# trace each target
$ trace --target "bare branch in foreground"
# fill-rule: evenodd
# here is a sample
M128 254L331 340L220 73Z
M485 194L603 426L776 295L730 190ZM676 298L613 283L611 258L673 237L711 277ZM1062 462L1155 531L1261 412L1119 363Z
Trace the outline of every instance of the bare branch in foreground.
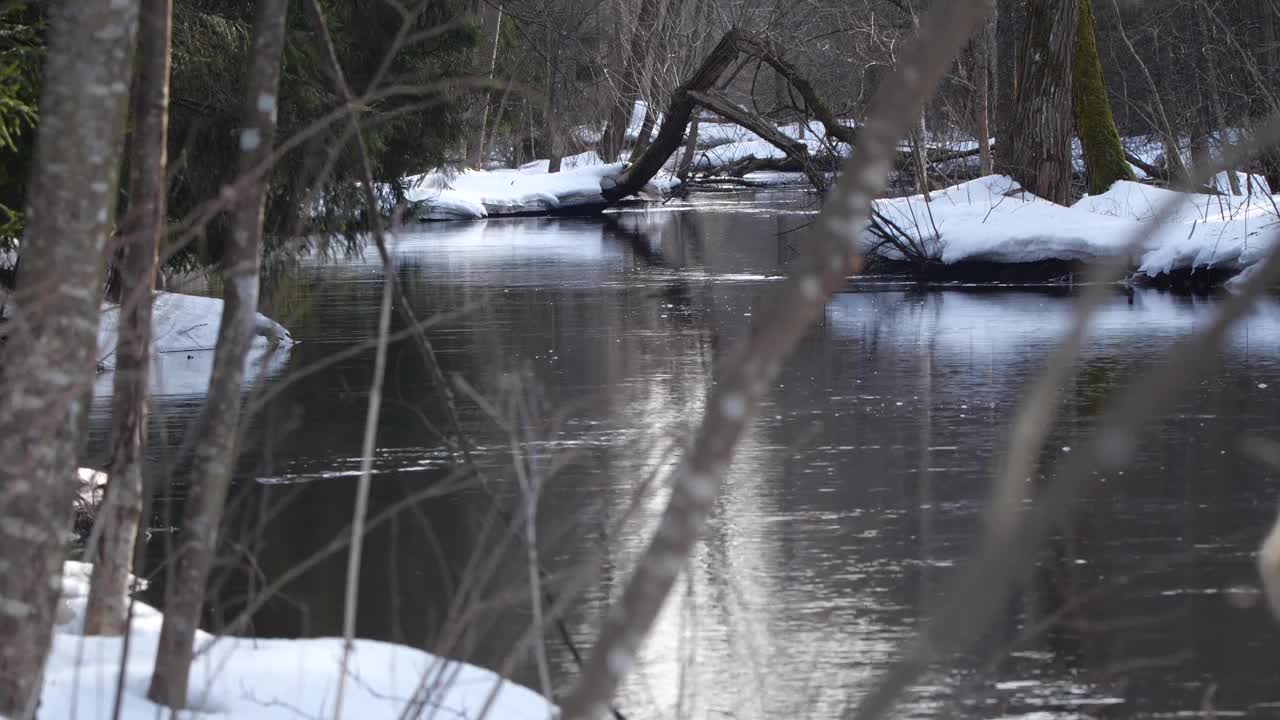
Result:
M783 361L821 313L831 293L842 286L848 272L862 264L857 249L860 230L870 211L872 200L883 189L902 130L912 124L951 62L990 8L990 0L959 0L936 4L923 21L921 30L897 71L881 85L856 148L829 201L816 222L813 237L746 344L730 355L720 381L711 391L706 412L691 449L673 475L673 493L653 539L640 560L618 603L611 609L582 677L561 706L564 720L601 717L627 671L705 525L736 444L753 411Z

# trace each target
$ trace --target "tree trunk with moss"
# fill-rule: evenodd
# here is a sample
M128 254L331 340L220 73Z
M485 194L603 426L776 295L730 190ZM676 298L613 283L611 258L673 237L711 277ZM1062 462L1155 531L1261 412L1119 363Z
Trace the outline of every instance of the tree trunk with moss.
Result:
M1081 140L1089 193L1094 194L1104 193L1116 180L1133 180L1134 176L1127 163L1106 92L1095 37L1092 0L1078 0L1078 19L1073 67L1072 90L1077 128Z

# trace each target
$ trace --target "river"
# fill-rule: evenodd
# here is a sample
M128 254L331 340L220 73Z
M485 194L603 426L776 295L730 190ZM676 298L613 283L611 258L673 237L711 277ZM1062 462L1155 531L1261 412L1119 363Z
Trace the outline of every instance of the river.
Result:
M400 230L395 247L402 282L417 318L440 316L427 331L445 377L453 378L463 434L484 479L453 479L443 434L453 429L418 343L407 332L391 346L370 506L374 515L410 498L365 544L358 629L361 636L406 642L498 669L531 621L526 546L503 526L537 490L539 557L553 591L593 570L565 616L569 636L585 649L664 505L666 474L694 429L719 357L748 331L815 215L802 193L722 193L593 219L518 219L420 225ZM834 717L869 689L922 619L946 602L945 584L964 564L981 528L983 503L1017 404L1071 316L1074 294L1065 288L934 288L863 280L837 296L784 369L742 441L706 534L617 702L627 719ZM1247 438L1276 438L1280 425L1280 301L1271 296L1232 334L1220 368L1181 392L1174 410L1146 424L1134 462L1122 472L1092 478L1081 511L1067 522L993 628L972 651L945 659L908 695L899 718L1191 717L1211 704L1220 715L1280 713L1274 660L1280 635L1254 594L1253 551L1275 515L1277 470L1248 455ZM370 374L381 281L381 265L371 251L360 257L310 255L275 270L266 284L264 311L288 326L299 343L250 387L250 402L263 406L246 435L206 625L217 628L267 585L340 534L351 518ZM1130 301L1118 291L1102 310L1075 377L1061 391L1060 416L1042 457L1046 468L1083 443L1106 401L1153 363L1168 362L1171 344L1211 319L1220 299L1139 290ZM263 637L339 634L345 552L302 573L256 613L248 630ZM176 446L201 397L177 392L156 399L151 430L153 460ZM574 679L574 660L557 631L544 634L553 683L561 691ZM163 560L172 521L158 509L147 557ZM527 651L509 660L515 680L537 687L537 664ZM91 456L106 444L106 403L98 402L92 419ZM183 496L181 471L170 495L175 518ZM147 599L163 601L159 582Z

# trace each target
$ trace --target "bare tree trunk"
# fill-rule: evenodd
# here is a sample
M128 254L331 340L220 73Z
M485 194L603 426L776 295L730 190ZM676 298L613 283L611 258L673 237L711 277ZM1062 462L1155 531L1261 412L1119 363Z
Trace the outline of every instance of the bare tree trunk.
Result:
M915 129L911 132L913 173L915 177L918 192L928 201L930 189L927 171L927 131L925 115L922 110Z
M1071 140L1073 136L1072 89L1072 69L1077 22L1077 0L1029 0L1026 5L1026 22L1019 65L1012 129L1010 135L1010 174L1029 192L1059 204L1068 203L1071 187Z
M647 102L646 107L641 126L638 131L636 141L629 156L628 161L633 162L641 155L648 146L652 136L655 124L655 114L653 106L651 102Z
M993 171L1000 174L1012 175L1012 167L1015 161L1014 142L1017 81L1019 73L1019 62L1018 39L1023 36L1025 21L1025 9L1021 0L997 0L997 10L995 16L996 34L995 49L997 57L995 61L996 99L994 117L996 144L993 160Z
M634 107L645 83L644 76L648 63L648 49L654 42L654 32L659 12L659 0L641 0L635 28L622 70L617 76L618 93L607 123L601 138L600 155L604 161L611 162L617 159L625 142L625 134L630 124Z
M288 0L258 0L254 22L252 55L245 83L243 126L239 138L241 176L253 176L244 186L233 210L231 237L224 261L224 303L209 389L203 413L205 434L197 448L178 550L177 569L168 584L166 611L148 696L153 701L178 710L186 704L193 645L224 504L236 456L242 388L247 354L252 340L258 296L262 225L267 185L267 173L261 169L270 159L276 126L277 97Z
M1200 73L1196 73L1197 93L1200 97L1197 119L1202 125L1205 137L1204 147L1200 151L1201 157L1196 157L1196 149L1193 142L1193 154L1194 162L1201 163L1211 162L1211 154L1207 136L1215 130L1224 133L1227 129L1226 117L1218 85L1220 81L1208 20L1205 16L1206 10L1198 3L1194 3L1191 9L1195 16L1195 22L1199 33L1205 59L1205 73L1208 78L1208 83L1200 82ZM1232 195L1241 195L1241 190L1238 177L1232 167L1227 173L1228 185ZM1264 7L1269 4L1264 2L1259 4ZM1208 99L1204 98L1207 89Z
M85 635L118 635L126 632L128 580L143 502L142 455L145 433L151 349L152 300L154 291L158 243L164 228L166 196L166 163L172 0L142 0L138 45L138 70L133 91L134 121L128 189L130 208L123 227L124 244L120 265L121 301L112 408L112 455L110 477L103 506L96 519L100 532L85 615Z
M692 167L694 158L696 154L696 149L698 140L700 117L695 114L689 128L688 135L681 159L680 159L677 172L677 176L682 182L686 180Z
M1274 0L1265 0L1257 3L1265 48L1262 53L1263 58L1261 76L1274 80L1280 72L1280 48L1277 44L1277 35L1276 26L1280 19L1280 9ZM1265 178L1273 192L1280 192L1280 146L1273 146L1266 149L1262 155L1262 164ZM1271 110L1275 112L1274 101Z
M482 37L484 44L481 50L481 58L485 65L485 73L488 80L492 81L494 77L503 16L503 5L499 1L495 7L486 4L484 14L484 33ZM472 168L481 169L485 155L486 136L488 131L490 108L492 97L492 90L487 86L482 92L480 118L476 134L471 143L468 163Z
M81 450L96 358L96 334L104 249L113 222L132 55L137 23L136 0L61 0L50 5L47 59L40 120L28 194L20 273L10 304L9 338L0 350L0 716L26 720L36 712L61 581L65 536L69 526L77 456Z
M544 111L543 145L548 154L549 162L548 173L558 173L561 168L561 154L559 121L556 108L559 65L559 41L553 37L553 32L549 23L546 33L547 42L546 67L546 89Z
M1116 0L1111 0L1117 23L1117 27L1120 37L1132 56L1147 84L1152 98L1152 115L1159 123L1157 130L1165 149L1167 179L1172 183L1186 183L1189 176L1178 149L1174 131L1165 112L1165 105L1161 98L1161 92L1149 70L1125 33L1120 10Z
M1104 84L1095 36L1092 0L1078 0L1078 14L1077 33L1072 72L1072 90L1076 124L1081 142L1089 192L1093 194L1103 194L1115 181L1135 179L1125 156Z
M990 143L991 132L990 123L990 77L992 69L993 51L996 18L993 14L977 36L975 42L975 57L974 70L976 85L976 131L980 163L980 174L984 176L992 174L993 168Z

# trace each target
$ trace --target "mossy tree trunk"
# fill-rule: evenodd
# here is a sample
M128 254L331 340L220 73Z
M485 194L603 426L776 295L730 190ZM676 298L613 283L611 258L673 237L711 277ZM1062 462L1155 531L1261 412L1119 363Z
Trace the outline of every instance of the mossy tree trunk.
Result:
M1076 41L1072 72L1072 92L1077 129L1081 140L1089 193L1096 194L1104 192L1117 180L1133 180L1134 176L1127 162L1105 89L1095 36L1092 0L1078 0Z

